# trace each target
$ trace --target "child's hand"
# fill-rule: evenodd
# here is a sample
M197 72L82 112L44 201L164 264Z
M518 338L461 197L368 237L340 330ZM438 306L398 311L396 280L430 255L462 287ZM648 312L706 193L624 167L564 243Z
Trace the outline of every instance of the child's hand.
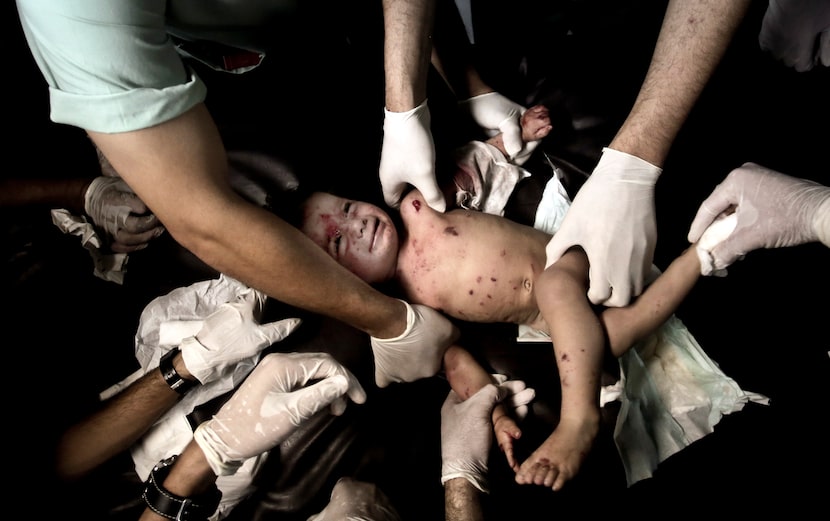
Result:
M513 442L521 437L522 432L513 418L509 415L503 412L499 415L494 409L493 420L493 428L495 437L499 448L505 455L508 464L514 472L518 471L520 464L515 458Z
M522 134L522 140L525 142L531 142L543 139L551 132L552 126L548 109L543 105L536 105L527 110L523 115L521 120Z

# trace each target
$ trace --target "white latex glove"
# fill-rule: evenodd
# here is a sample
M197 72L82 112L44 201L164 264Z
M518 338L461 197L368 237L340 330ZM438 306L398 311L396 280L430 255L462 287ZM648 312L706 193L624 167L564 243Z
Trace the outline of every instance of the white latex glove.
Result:
M262 325L258 323L255 312L259 315L260 300L256 291L243 293L235 302L222 304L206 319L201 329L196 335L184 339L180 345L183 360L189 372L203 384L219 379L233 370L234 364L259 354L262 350L287 337L302 321L298 318L290 318Z
M491 448L493 435L491 419L492 410L506 392L505 388L491 384L484 387L464 402L454 391L450 391L441 409L441 420L442 484L451 479L462 477L466 479L482 492L488 493L487 475L489 453Z
M770 52L773 57L800 72L808 71L820 63L830 67L830 3L826 0L770 0L762 22L759 38L760 49Z
M810 180L795 178L769 169L754 163L746 163L731 172L725 179L699 207L687 237L691 243L698 242L705 231L722 213L733 209L737 221L733 230L727 238L710 249L714 270L725 268L751 251L761 248L777 248L794 246L823 239L821 234L830 224L830 188Z
M535 389L527 387L524 381L520 380L508 380L508 376L501 374L494 374L492 375L498 386L504 389L505 395L501 401L504 406L513 410L517 418L521 420L525 418L529 411L528 405L535 397Z
M431 119L426 99L421 105L407 112L391 112L384 108L383 142L379 170L379 175L385 202L391 207L397 208L407 185L412 185L421 192L429 206L438 212L444 212L446 208L444 196L437 183L435 171L435 149L430 127Z
M158 219L120 177L99 176L91 182L85 194L85 211L96 225L104 230L111 239L110 248L117 253L127 253L143 249L148 245L149 241L161 235L165 229Z
M615 307L627 305L632 298L639 295L650 272L656 244L656 228L654 188L662 169L634 156L604 147L602 155L592 174L579 191L564 218L561 227L546 246L547 261L546 267L555 262L572 246L581 246L587 254L590 264L590 286L588 297L592 303Z
M194 439L202 449L212 469L217 476L232 475L248 459L268 451L286 439L303 423L325 408L329 407L331 414L340 415L345 411L347 395L354 403L365 403L366 394L355 376L327 353L273 353L264 357L245 381L211 419L204 422L194 431Z
M514 163L520 165L527 160L540 141L535 141L525 144L522 139L521 118L527 109L495 91L469 98L459 103L460 107L471 115L473 120L484 130L488 137L492 137L499 133L503 133L503 141L509 159Z
M377 385L382 388L394 382L409 382L434 376L440 370L446 349L458 336L458 330L445 316L429 307L420 305L411 305L402 300L407 309L407 325L405 331L398 337L387 339L370 338L375 364L375 380Z

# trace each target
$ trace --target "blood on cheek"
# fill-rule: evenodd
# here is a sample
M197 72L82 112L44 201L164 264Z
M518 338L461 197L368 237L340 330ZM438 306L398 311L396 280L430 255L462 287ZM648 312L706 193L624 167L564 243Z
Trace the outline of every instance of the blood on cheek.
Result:
M333 220L329 214L322 214L320 217L323 223L327 238L332 239L338 235L339 231L338 223Z

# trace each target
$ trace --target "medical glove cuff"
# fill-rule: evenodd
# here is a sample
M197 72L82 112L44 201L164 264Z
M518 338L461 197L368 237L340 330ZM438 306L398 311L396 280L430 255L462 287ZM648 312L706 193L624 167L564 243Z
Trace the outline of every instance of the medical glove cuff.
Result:
M825 245L830 247L830 193L828 196L818 207L813 217L813 226L817 239Z
M636 156L609 148L604 146L600 159L591 175L613 178L620 182L654 186L663 170L656 166Z
M486 467L482 469L471 466L466 469L457 467L462 467L466 466L464 462L459 461L454 464L444 464L442 467L442 473L441 482L443 486L449 480L457 478L463 478L468 481L480 491L484 493L489 493L488 481L484 477L488 471Z
M440 313L426 306L418 305L413 306L404 301L400 300L406 307L407 317L405 331L397 337L388 339L371 338L371 345L375 362L375 380L378 387L384 387L394 382L409 382L434 376L440 369L445 349L458 337L458 331L452 323Z
M213 472L218 476L226 476L235 474L238 469L242 466L245 460L237 460L227 455L232 451L216 432L211 427L211 422L216 420L210 420L201 424L194 432L194 440L201 448Z

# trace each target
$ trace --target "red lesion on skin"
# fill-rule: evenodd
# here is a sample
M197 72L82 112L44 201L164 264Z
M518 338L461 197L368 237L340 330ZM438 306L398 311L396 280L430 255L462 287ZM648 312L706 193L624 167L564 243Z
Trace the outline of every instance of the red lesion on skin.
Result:
M559 358L563 361L567 361L569 358L567 354L564 354Z
M492 277L489 279L493 282L496 282L497 280L496 278Z
M480 276L479 275L476 279L476 282L479 283L482 281L482 277Z
M421 204L420 200L416 200L418 199L412 201L413 208L417 211L415 212L419 212L421 208Z
M457 236L459 235L455 227L451 226L449 226L444 229L444 234L453 235L453 236Z
M473 295L474 294L474 290L472 289L469 290L469 295Z

